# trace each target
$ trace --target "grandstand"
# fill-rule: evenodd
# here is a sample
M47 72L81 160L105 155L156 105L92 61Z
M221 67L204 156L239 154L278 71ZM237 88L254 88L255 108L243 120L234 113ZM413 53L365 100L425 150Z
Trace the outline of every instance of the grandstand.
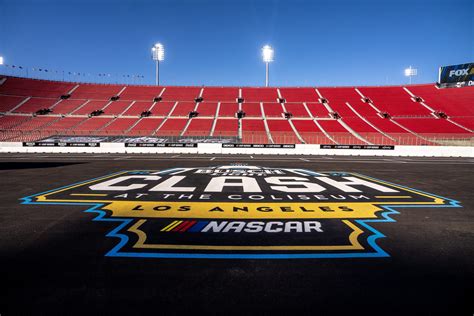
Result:
M433 84L378 87L283 88L227 87L168 87L71 83L3 76L0 80L0 141L36 141L55 135L73 136L78 135L136 136L199 137L232 137L244 143L297 144L423 145L472 144L474 124L474 86L457 89L439 89Z

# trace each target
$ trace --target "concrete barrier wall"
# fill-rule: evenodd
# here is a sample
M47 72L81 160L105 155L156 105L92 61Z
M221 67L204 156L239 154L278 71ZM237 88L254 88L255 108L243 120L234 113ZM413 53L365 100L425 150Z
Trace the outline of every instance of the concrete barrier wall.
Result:
M275 155L327 155L358 156L390 156L435 157L474 157L474 147L454 146L395 146L394 150L341 149L321 149L319 145L296 144L295 148L222 148L222 144L201 143L196 147L127 147L122 143L101 143L99 147L28 147L19 142L0 142L0 152L3 153L108 153L125 153L148 154L159 153L182 154L188 153L197 154L253 154L258 155L262 154Z

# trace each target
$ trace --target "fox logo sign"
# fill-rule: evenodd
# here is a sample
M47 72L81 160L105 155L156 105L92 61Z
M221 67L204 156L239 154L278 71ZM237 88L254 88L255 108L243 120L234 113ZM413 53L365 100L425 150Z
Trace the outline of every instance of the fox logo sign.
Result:
M463 75L467 76L469 75L468 70L469 72L469 68L464 68L466 69L451 70L449 73L449 77L456 76L465 76Z
M439 71L439 75L438 86L441 88L470 86L472 81L474 80L474 63L467 63L463 64L455 65L440 67Z
M378 222L394 222L400 208L407 212L416 212L418 207L460 207L457 201L355 173L339 172L317 172L305 169L226 165L213 167L175 168L164 170L137 170L120 172L22 198L22 204L38 204L47 207L66 207L70 205L84 205L86 212L96 214L94 220L115 223L115 227L105 235L118 241L105 255L111 257L156 258L201 258L240 259L325 258L382 257L390 256L376 242L385 236L371 225Z

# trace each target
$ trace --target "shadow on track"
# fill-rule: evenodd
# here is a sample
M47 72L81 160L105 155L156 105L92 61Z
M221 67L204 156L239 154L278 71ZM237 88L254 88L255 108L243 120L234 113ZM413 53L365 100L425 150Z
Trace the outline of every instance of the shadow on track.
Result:
M66 166L80 164L84 164L81 162L2 162L0 165L0 170L5 170L26 169L51 168Z

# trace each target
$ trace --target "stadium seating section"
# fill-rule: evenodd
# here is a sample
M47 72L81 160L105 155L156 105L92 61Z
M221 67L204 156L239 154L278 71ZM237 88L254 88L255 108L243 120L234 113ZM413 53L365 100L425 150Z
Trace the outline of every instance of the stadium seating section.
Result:
M32 141L55 135L94 135L235 137L246 143L289 143L344 144L430 145L442 144L449 140L464 141L473 139L474 119L474 87L439 89L433 84L377 87L290 88L178 87L134 86L72 83L0 76L0 141Z

